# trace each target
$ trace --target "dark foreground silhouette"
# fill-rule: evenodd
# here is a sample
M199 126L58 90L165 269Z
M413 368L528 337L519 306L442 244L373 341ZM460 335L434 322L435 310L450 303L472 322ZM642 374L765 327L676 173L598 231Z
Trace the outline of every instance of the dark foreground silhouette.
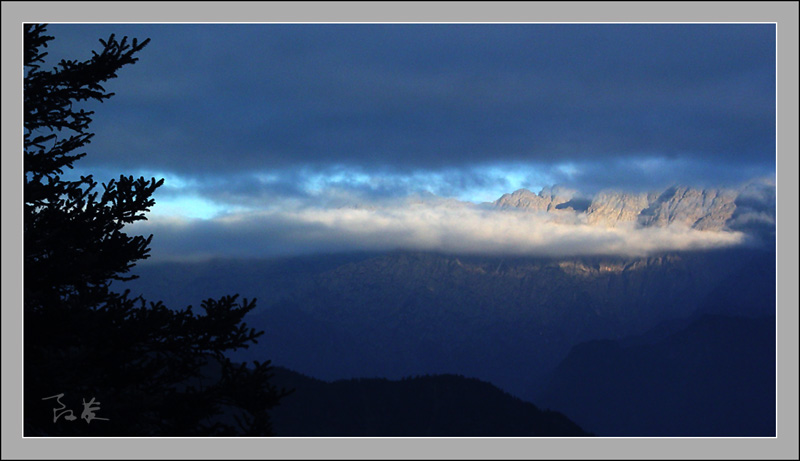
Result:
M252 345L263 332L247 327L242 318L255 307L255 300L228 296L201 300L199 313L190 306L180 310L169 309L161 302L147 301L125 289L111 289L111 283L123 283L136 277L129 272L137 262L149 258L151 236L127 235L125 226L146 219L145 214L156 202L151 196L165 181L122 175L101 184L90 175L70 180L62 175L87 153L82 151L94 135L90 130L93 113L78 106L85 101L103 102L114 96L102 86L122 68L135 63L149 40L117 40L113 34L100 42L102 48L86 61L63 59L49 70L45 50L54 37L46 35L46 25L26 24L24 28L24 258L23 403L25 436L177 436L270 435L269 411L285 393L269 385L269 361L247 367L223 358L224 353ZM197 381L210 356L221 366L216 380ZM235 420L222 418L233 408L239 410Z
M590 436L561 413L541 410L534 405L516 398L485 382L456 375L423 376L393 381L385 379L358 379L327 382L308 377L283 368L275 367L273 381L276 385L295 389L294 393L281 401L280 405L271 411L275 436L351 436L384 437L485 437Z

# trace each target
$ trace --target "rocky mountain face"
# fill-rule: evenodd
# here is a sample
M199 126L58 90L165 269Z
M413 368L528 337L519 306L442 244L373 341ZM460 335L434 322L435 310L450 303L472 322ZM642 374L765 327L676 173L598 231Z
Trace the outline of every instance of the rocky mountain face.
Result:
M521 189L509 194L505 194L493 203L495 206L502 209L520 209L537 212L548 212L567 208L570 201L577 195L576 191L557 186L551 188L546 188L541 190L539 194L535 194L527 189Z
M614 226L621 222L626 222L637 221L642 211L648 208L650 204L654 199L653 194L642 193L638 194L623 193L608 191L601 191L592 200L587 212L587 221L591 224L599 224L603 225Z
M663 227L675 223L680 223L699 230L721 230L732 216L735 209L736 192L731 190L717 189L700 190L684 187L672 187L663 193L645 209L638 216L639 223L645 226Z
M625 222L634 222L641 227L663 227L678 224L701 230L717 231L745 227L749 224L766 222L772 219L774 224L774 203L775 191L774 184L764 183L753 183L740 190L726 189L699 189L682 186L672 187L664 191L634 194L608 190L599 192L589 199L581 196L574 191L557 187L542 190L539 194L523 189L504 195L492 204L499 209L518 209L534 212L556 212L560 210L569 210L584 215L589 224L613 227ZM738 213L736 207L743 207Z

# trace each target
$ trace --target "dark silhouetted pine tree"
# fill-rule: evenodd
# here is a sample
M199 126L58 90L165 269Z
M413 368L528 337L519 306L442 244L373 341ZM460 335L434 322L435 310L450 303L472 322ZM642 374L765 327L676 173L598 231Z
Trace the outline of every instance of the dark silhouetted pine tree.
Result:
M155 202L151 197L163 180L121 176L104 183L100 191L91 175L70 181L61 176L86 154L77 152L91 141L89 126L93 112L76 108L79 103L90 100L102 102L112 96L102 85L117 76L117 70L138 60L136 56L150 41L101 39L102 49L86 61L62 60L51 70L42 70L47 43L52 40L44 25L24 25L24 369L24 418L25 436L158 436L271 435L269 412L286 393L270 384L271 363L233 364L223 353L253 344L262 333L248 328L242 318L255 307L255 300L239 300L238 295L202 301L203 314L195 313L191 306L179 311L112 288L111 283L131 280L130 270L136 262L147 258L152 237L126 235L125 225L146 219L144 215Z

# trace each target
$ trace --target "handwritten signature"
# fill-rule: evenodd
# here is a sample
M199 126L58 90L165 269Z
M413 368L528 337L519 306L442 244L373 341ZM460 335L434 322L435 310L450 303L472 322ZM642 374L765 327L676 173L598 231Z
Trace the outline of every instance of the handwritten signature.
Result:
M57 422L59 418L63 416L66 421L74 421L78 418L74 416L73 410L67 408L60 399L65 395L62 393L48 397L42 398L41 400L57 399L56 400L61 407L53 408L53 423ZM84 420L89 424L92 420L102 420L107 421L110 419L97 417L95 414L100 408L100 402L95 402L95 398L93 396L89 402L82 398L83 409L80 418Z

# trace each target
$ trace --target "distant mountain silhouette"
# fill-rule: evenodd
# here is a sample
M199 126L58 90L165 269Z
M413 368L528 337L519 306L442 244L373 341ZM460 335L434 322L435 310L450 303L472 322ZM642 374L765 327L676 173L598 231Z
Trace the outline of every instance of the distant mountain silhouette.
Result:
M587 430L603 436L775 436L775 375L775 317L749 318L704 314L693 319L685 327L674 321L642 336L624 341L590 341L574 347L567 358L556 368L549 386L538 401L544 407L557 408Z
M738 296L751 286L768 287L774 253L742 249L667 254L644 258L603 257L559 258L469 256L411 252L325 256L245 261L214 261L202 264L155 264L140 267L141 278L128 285L178 306L223 288L252 294L260 307L246 319L249 325L267 332L256 347L237 353L236 360L261 360L268 358L281 365L320 379L333 380L364 376L378 376L394 379L417 374L460 374L485 380L519 397L534 402L544 377L564 359L572 346L591 339L618 339L642 333L666 320L686 318L715 298L754 300L754 296ZM712 312L725 313L726 305L718 305Z
M261 308L246 318L248 325L266 331L256 346L230 357L237 361L270 359L276 364L327 381L364 377L381 377L395 380L414 375L462 375L477 378L536 405L560 411L586 430L599 435L764 434L774 407L774 330L775 296L775 252L744 248L710 251L667 253L644 258L620 257L547 258L455 255L413 252L324 256L245 261L220 260L202 264L168 264L141 266L142 279L130 283L152 297L174 297L171 304L180 305L181 293L203 295L206 290L225 288L255 295ZM563 383L543 397L556 366ZM750 378L762 375L773 382L771 407L769 382ZM704 323L700 314L716 314ZM739 317L728 323L716 319Z
M579 258L565 259L472 257L423 253L391 253L348 263L309 278L281 302L275 303L250 318L249 323L268 332L257 347L243 352L242 359L261 359L267 350L275 362L312 376L328 380L365 376L378 376L394 379L416 374L457 373L481 379L534 403L533 389L567 354L572 346L591 339L619 339L644 332L667 319L685 318L698 309L719 283L752 258L748 251L682 253L648 258Z
M392 381L385 379L358 379L327 382L307 377L284 368L276 367L273 382L280 387L294 388L295 392L283 400L271 413L274 430L277 436L450 437L487 437L586 436L590 435L560 413L541 410L534 405L516 398L488 383L455 375L424 376Z

